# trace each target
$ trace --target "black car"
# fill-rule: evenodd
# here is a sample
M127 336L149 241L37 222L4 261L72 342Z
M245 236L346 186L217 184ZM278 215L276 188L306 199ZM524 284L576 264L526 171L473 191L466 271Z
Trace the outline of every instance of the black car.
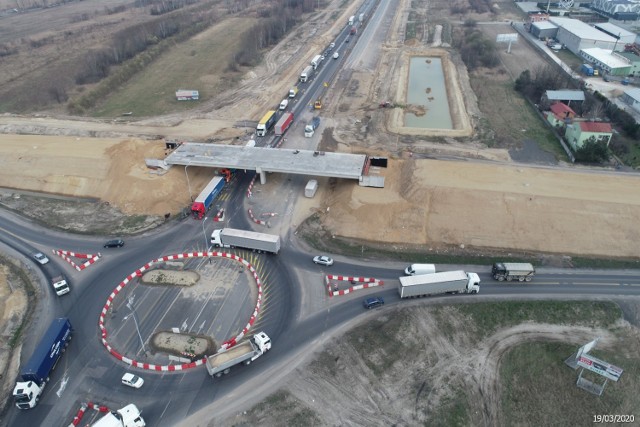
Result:
M107 241L104 245L104 248L111 248L120 247L124 246L124 241L121 239L115 239Z
M376 297L371 297L364 300L363 302L363 306L367 309L375 308L383 305L384 301L382 297L380 297L374 296Z

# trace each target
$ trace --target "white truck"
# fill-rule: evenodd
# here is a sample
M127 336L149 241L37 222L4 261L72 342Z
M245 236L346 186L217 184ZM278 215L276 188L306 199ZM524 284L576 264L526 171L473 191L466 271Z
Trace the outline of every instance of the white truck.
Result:
M314 69L314 67L310 65L311 66L307 66L302 72L299 79L301 83L302 82L307 82L313 73Z
M355 20L355 16L351 16L348 21L348 25L351 26L354 24Z
M264 252L276 254L279 252L281 242L280 236L244 230L228 228L214 230L211 236L211 242L214 247L235 248L242 248L251 250L260 253Z
M313 68L315 70L319 66L323 59L324 59L322 55L317 55L311 60L310 64Z
M308 138L313 137L314 134L317 128L319 127L320 123L320 118L316 116L317 117L313 117L311 121L305 126L304 132L304 136Z
M52 278L52 285L57 296L61 296L66 294L70 292L70 289L67 281L64 275L60 274Z
M123 408L115 411L111 411L97 421L96 423L92 424L92 427L145 427L146 423L142 417L139 409L133 404L129 404Z
M479 292L480 277L475 273L459 270L457 271L452 271L420 275L400 277L399 293L401 298L410 298L447 293L455 294L460 293L467 293L474 294Z
M245 365L248 365L266 352L271 349L271 341L267 334L263 332L259 332L250 339L235 346L229 349L215 354L206 358L206 367L210 376L215 377L220 377L224 374L229 373L232 367L241 363Z
M531 281L535 274L535 269L531 263L494 263L492 267L492 275L495 280L502 281L506 280L509 281L515 280L520 281Z

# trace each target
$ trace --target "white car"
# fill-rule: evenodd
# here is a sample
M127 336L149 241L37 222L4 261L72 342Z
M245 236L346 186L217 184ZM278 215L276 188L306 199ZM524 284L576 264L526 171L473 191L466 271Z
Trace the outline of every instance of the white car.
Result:
M338 59L339 57L339 52L335 52L333 55L333 59Z
M125 373L122 378L122 384L138 389L144 384L144 380L142 378L131 373Z
M49 261L48 257L43 254L44 253L38 252L33 255L34 259L38 261L41 265L44 265L48 263Z
M335 47L335 43L331 43L329 47L331 49L333 49Z
M324 265L326 266L330 266L334 263L333 259L327 256L317 256L313 258L313 262L316 264Z

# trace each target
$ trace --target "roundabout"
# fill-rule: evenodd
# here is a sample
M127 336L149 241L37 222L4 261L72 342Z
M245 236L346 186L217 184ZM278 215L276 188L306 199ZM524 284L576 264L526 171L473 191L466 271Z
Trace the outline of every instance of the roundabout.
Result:
M263 305L263 285L255 267L243 257L225 252L211 252L191 252L164 256L153 260L128 275L110 294L101 311L98 324L100 329L102 343L109 353L117 359L133 367L155 371L171 372L194 368L204 364L206 354L214 345L215 340L203 334L185 334L178 328L172 328L167 331L159 331L154 334L153 346L159 353L174 354L169 359L178 363L151 363L127 356L125 351L118 350L108 339L110 335L106 324L114 314L114 305L121 298L125 298L124 293L127 287L135 283L151 286L195 287L200 279L198 273L191 270L177 271L161 267L174 266L176 262L207 259L210 266L214 260L230 260L242 267L255 282L255 304L247 322L240 332L224 341L217 350L217 353L226 351L237 344L249 331L256 321ZM145 356L147 353L133 306L133 296L129 296L129 301L125 304L131 311ZM175 283L175 277L182 278ZM130 314L122 319L127 320Z

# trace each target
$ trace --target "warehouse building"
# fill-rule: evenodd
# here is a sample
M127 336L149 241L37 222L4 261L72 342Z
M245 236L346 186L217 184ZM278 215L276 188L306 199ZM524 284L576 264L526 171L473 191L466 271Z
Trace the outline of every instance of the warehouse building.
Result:
M599 48L612 50L615 48L620 51L624 50L624 44L619 44L617 39L581 21L569 18L557 17L551 17L550 22L558 26L558 30L556 39L577 56L581 56L580 52L584 49L594 48L599 47Z
M600 69L603 73L617 76L628 76L631 72L632 65L630 61L622 55L619 54L610 50L599 48L593 48L583 49L581 52L581 56L587 61L593 64L595 68Z

